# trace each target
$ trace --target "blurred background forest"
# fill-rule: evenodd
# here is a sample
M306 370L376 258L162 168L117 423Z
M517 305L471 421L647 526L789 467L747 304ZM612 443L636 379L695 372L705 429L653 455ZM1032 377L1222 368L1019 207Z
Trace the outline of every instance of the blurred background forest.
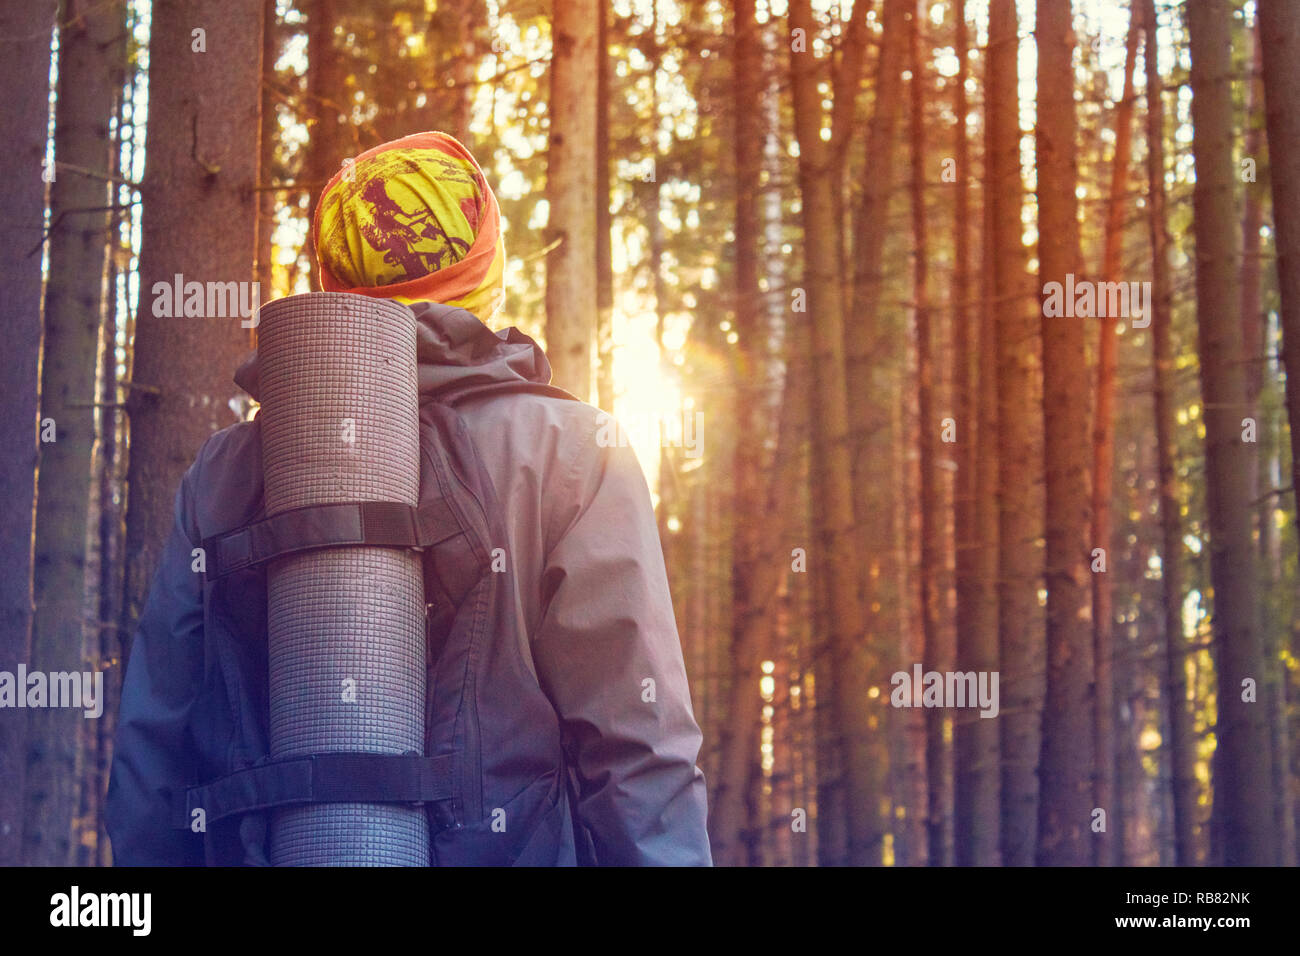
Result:
M1277 0L198 0L2 0L0 12L3 251L6 421L0 449L0 670L103 671L108 703L97 721L69 709L0 710L0 863L108 865L112 855L100 821L122 672L183 474L207 435L255 412L230 376L256 340L239 319L157 317L151 289L174 278L260 283L262 301L317 288L308 225L318 191L350 156L413 131L445 129L472 149L499 198L509 259L503 318L548 345L557 382L627 422L653 492L703 748L715 860L732 865L1295 865L1297 786L1297 543L1292 418L1300 412L1300 380L1286 381L1283 363L1300 345L1300 2ZM922 672L999 674L996 717L975 707L921 706L899 682Z

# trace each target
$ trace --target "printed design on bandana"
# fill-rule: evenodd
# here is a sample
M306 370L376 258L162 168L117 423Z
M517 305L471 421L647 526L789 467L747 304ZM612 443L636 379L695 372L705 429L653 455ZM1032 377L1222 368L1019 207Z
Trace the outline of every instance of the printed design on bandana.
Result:
M371 148L335 174L322 192L312 225L322 290L391 298L406 305L425 300L464 308L489 324L504 305L505 251L498 205L484 174L468 150L451 135L429 130Z
M481 178L474 169L436 149L381 153L358 165L352 182L342 179L327 200L331 206L323 216L322 254L341 280L353 285L383 286L426 275L458 262L470 251L482 215L483 195ZM357 238L363 241L366 248L358 248ZM346 207L348 215L339 214Z

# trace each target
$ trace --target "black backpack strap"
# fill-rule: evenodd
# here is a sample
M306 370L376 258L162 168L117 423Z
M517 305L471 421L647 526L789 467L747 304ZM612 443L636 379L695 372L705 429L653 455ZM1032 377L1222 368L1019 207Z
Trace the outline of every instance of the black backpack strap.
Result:
M279 557L311 549L351 545L404 548L428 548L461 533L463 529L454 512L443 498L433 498L417 507L400 502L374 501L322 504L290 510L243 527L204 539L205 577L211 581Z
M202 810L205 825L233 815L290 805L342 802L415 804L452 799L453 755L431 757L350 752L335 752L269 760L174 795L172 828L190 830L195 811Z
M374 501L323 504L290 510L203 540L206 579L210 582L283 556L314 549L353 545L420 549L434 546L464 531L453 509L443 498L434 498L415 506L400 502ZM576 397L557 386L527 381L489 381L451 389L437 399L450 406L469 399L506 394L532 394L577 401Z

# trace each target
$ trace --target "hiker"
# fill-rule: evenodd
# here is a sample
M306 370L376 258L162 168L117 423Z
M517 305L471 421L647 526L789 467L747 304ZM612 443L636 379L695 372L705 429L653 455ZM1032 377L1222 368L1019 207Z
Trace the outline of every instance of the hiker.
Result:
M436 865L710 865L704 776L695 765L700 746L657 529L644 476L631 448L597 441L603 413L548 385L551 369L539 345L515 329L489 330L504 301L504 248L496 199L471 154L452 136L428 131L378 146L346 165L323 190L312 228L323 290L390 298L409 306L417 318L417 355L422 429L427 409L447 407L462 419L489 483L477 493L492 529L480 547L503 543L507 573L474 573L448 590L483 596L492 648L474 656L478 691L438 678L447 727L425 728L437 743L461 706L471 707L481 741L473 763L459 766L474 777L455 798L427 806ZM192 568L195 548L264 516L257 420L225 428L206 441L175 495L175 520L132 645L123 690L106 810L115 863L122 865L266 864L267 813L247 812L193 826L183 798L188 788L267 762L265 569L245 569L214 584ZM444 645L430 648L430 668L463 649L460 614L439 624ZM235 381L258 398L257 356L239 368ZM503 805L513 826L496 833L490 815Z

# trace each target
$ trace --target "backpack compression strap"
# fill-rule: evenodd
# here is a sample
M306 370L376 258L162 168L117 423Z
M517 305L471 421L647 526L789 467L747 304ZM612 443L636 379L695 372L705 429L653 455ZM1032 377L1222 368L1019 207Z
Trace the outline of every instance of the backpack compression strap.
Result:
M464 530L446 500L437 497L417 507L399 502L374 501L324 504L294 509L203 540L206 579L210 582L289 554L320 548L354 545L419 549L431 547L458 535ZM438 399L452 406L471 399L511 394L530 394L577 401L574 395L553 385L522 381L488 382L450 390Z
M297 552L328 547L355 545L419 549L433 546L460 534L463 530L458 518L443 498L435 498L417 507L400 502L374 501L325 504L293 509L231 531L204 539L205 575L208 581L214 581L233 573Z
M453 755L426 757L410 754L402 755L344 752L333 752L269 760L173 795L171 827L175 829L191 829L195 811L201 811L206 824L232 815L291 805L336 802L387 803L413 803L434 802L452 798Z

